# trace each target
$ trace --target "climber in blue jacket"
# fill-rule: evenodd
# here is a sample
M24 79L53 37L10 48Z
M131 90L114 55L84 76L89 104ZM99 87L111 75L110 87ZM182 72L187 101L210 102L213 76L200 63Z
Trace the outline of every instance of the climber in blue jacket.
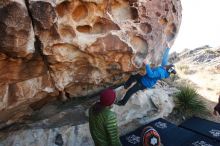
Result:
M176 72L173 64L167 65L169 56L169 51L170 49L169 44L168 47L166 49L164 54L163 55L161 66L155 67L156 68L151 68L149 64L148 65L146 60L145 59L143 63L146 65L146 74L143 76L139 74L133 75L131 75L124 85L125 90L126 89L134 82L136 82L136 84L129 89L126 93L123 99L116 103L116 104L120 106L125 105L131 96L135 93L140 90L148 89L152 88L156 83L157 81L165 78L169 78L171 73L176 74Z

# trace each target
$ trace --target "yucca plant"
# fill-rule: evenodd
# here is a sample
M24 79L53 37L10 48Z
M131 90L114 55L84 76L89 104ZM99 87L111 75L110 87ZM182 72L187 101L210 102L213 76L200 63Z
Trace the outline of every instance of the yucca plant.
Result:
M182 86L181 88L180 86L180 91L175 95L176 99L176 109L184 115L189 116L201 114L207 114L207 110L208 111L204 102L200 99L199 100L199 96L197 92L193 87L187 86Z

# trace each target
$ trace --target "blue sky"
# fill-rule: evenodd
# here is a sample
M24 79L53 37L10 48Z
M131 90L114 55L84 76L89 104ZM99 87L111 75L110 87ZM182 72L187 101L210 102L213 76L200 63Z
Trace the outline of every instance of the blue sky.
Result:
M191 49L205 45L209 45L213 47L215 47L220 46L220 0L181 0L183 10L182 13L182 21L179 32L173 46L172 47L171 51L175 51L179 52L185 48L187 48Z

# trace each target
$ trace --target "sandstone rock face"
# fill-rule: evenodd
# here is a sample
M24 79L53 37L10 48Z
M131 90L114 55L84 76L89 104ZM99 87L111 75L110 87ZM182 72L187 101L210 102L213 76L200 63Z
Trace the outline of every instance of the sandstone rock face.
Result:
M137 118L141 119L143 120L140 121L145 123L164 116L168 116L168 114L172 112L174 106L173 99L167 95L172 94L177 91L175 88L171 88L168 86L163 87L159 87L159 83L156 87L158 88L156 89L155 89L140 91L133 95L129 101L126 105L127 106L120 107L122 106L114 106L113 110L117 113L119 125L123 125L128 123ZM145 115L147 119L142 119Z
M0 4L0 127L3 127L16 121L23 116L31 113L30 104L46 97L51 93L53 93L55 90L54 86L51 81L50 76L44 63L42 57L39 53L35 48L34 41L35 43L34 33L32 25L32 22L25 4L24 0L15 0L13 1L1 1Z
M31 104L36 102L47 97L54 96L56 95L55 89L47 73L45 75L21 82L10 84L6 84L2 86L1 87L1 93L3 96L2 100L1 98L0 111L1 109L0 116L0 122L1 120L0 128L5 127L3 126L9 125L17 121L22 117L26 115L31 115L32 111L30 107Z
M171 88L167 85L160 86L162 84L157 84L155 89L150 90L140 91L132 97L124 107L119 107L114 105L113 109L117 114L118 123L119 127L119 131L123 134L125 134L124 132L129 129L131 130L129 126L126 125L126 129L123 129L125 125L133 120L138 118L138 123L145 124L154 120L161 117L167 116L172 110L174 106L172 98L167 95L171 95L178 90L174 88ZM89 131L89 123L74 125L74 121L71 121L70 126L63 126L59 128L43 129L39 127L45 127L41 125L46 125L50 122L52 123L59 118L52 117L53 120L48 119L34 125L36 129L22 130L15 132L8 133L11 136L6 137L4 140L0 141L0 145L21 146L25 145L32 146L40 146L44 145L49 146L54 146L55 144L57 134L61 134L63 143L64 146L93 146L94 144ZM57 113L57 117L61 116L62 122L66 122L67 116L71 118L76 115L72 111L68 112ZM78 117L85 117L84 109L81 106L78 110ZM120 87L116 90L118 95L123 94L122 88L124 87ZM79 119L76 116L75 119ZM134 125L132 122L130 125ZM65 116L61 115L67 115Z
M20 131L15 132L3 142L1 143L0 141L0 146L26 146L24 145L33 146L58 146L55 143L56 138L57 134L62 134L63 145L67 146L93 146L94 144L91 136L89 132L89 123L70 127L69 126L65 126L60 128L50 129L36 129ZM63 146L62 145L58 145L61 146Z
M181 6L179 0L148 0L144 1L140 0L131 0L127 1L123 0L52 0L2 0L0 3L0 106L0 127L10 124L25 115L31 114L33 109L31 105L35 103L42 104L58 95L58 92L66 93L71 97L87 96L96 92L108 86L113 85L122 81L126 78L126 73L136 71L141 67L143 59L148 58L150 63L159 64L167 41L172 44L180 26L181 18Z
M27 57L25 56L30 55L35 52L34 45L34 34L31 20L27 12L27 9L24 0L19 0L21 1L15 0L17 1L6 2L3 1L0 7L0 52L2 52L12 57Z
M104 1L82 1L78 0L70 1L65 1L29 0L31 13L34 20L36 34L42 43L42 50L48 61L52 76L56 86L60 90L64 90L74 96L78 95L73 91L76 86L84 86L89 84L94 85L110 83L115 83L118 79L113 77L117 75L123 77L121 73L133 71L142 65L142 60L147 57L154 63L158 63L161 59L162 53L165 47L165 42L172 40L175 36L179 27L181 15L180 1L169 0L163 1L158 0L150 1L126 1L122 0ZM68 88L71 88L71 92L69 92ZM83 88L81 88L80 92L83 92Z

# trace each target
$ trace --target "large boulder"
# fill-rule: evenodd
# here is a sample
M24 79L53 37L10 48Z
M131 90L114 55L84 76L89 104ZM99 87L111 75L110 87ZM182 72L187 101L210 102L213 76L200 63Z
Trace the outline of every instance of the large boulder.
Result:
M172 44L177 33L181 22L181 5L179 0L148 0L144 1L140 0L113 0L111 1L103 0L12 0L0 0L0 106L0 127L4 127L17 121L26 115L31 115L36 106L41 107L45 104L55 99L58 94L63 98L87 96L95 93L106 87L119 83L125 80L127 76L126 73L130 73L136 71L141 67L143 59L148 58L150 63L159 64L167 42Z
M81 0L67 1L29 0L29 7L33 19L35 32L42 44L41 48L48 61L51 75L54 81L56 87L60 90L64 90L72 96L77 96L82 95L91 87L93 91L99 85L104 86L110 83L114 84L123 79L123 73L137 70L142 64L143 58L149 58L149 61L155 64L159 63L167 41L171 43L179 28L181 17L181 8L180 1L172 0L164 0L166 1L156 0L153 1L149 0L144 1L138 0L128 0L130 1L118 0L109 1L103 0L95 1Z
M34 34L31 17L29 16L27 7L24 0L4 0L0 2L0 128L8 125L18 120L25 115L31 114L31 109L29 105L44 98L49 96L55 93L55 89L51 79L50 75L47 70L47 68L39 51L34 49L36 47Z
M4 140L0 141L0 145L21 146L25 145L32 146L43 146L41 145L54 146L55 144L62 146L62 145L73 146L93 146L94 144L90 134L88 121L86 120L87 112L85 112L86 108L82 106L77 106L76 108L65 110L67 111L57 112L53 106L53 108L57 115L51 113L52 117L41 121L27 126L32 128L30 129L7 133L11 136L4 137ZM176 88L172 88L162 82L162 83L156 85L156 89L141 91L134 95L132 97L124 107L120 107L116 105L111 109L117 113L118 124L120 133L124 134L136 127L133 125L140 125L145 124L154 120L161 117L167 116L172 110L174 106L173 100L170 96L178 90ZM116 89L118 97L123 93L122 87ZM42 113L48 112L48 108L40 112ZM81 120L81 125L76 123ZM58 139L58 135L61 134L62 138L61 139L60 135ZM65 125L67 126L62 126L62 124ZM50 109L52 108L50 105ZM53 128L58 127L60 128Z
M174 103L172 97L168 97L177 91L177 90L178 89L169 87L168 85L161 87L160 84L157 84L155 89L147 89L143 91L139 91L131 97L126 105L127 106L114 106L113 110L117 113L119 125L124 125L130 122L135 119L141 119L140 122L144 122L145 123L161 117L167 116L172 112L174 105ZM123 90L118 89L117 94L120 99L121 90L123 96ZM144 118L142 117L146 117L146 119Z
M29 130L17 131L9 134L12 136L6 138L4 141L0 141L0 146L26 146L24 145L33 146L82 146L93 146L94 144L91 136L89 130L89 125L87 122L86 124L82 124L77 126L64 126L59 128L49 129L33 129ZM55 138L60 134L61 134L60 138Z

